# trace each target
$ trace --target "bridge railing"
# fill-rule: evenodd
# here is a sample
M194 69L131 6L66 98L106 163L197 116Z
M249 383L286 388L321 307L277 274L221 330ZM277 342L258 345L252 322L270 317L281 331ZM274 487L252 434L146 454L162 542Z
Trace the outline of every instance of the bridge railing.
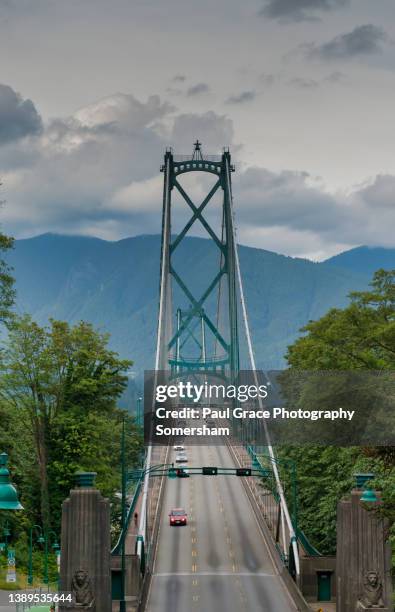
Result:
M271 457L262 449L255 448L247 444L246 450L251 459L252 467L261 471L256 494L267 525L272 535L279 553L284 563L292 573L293 569L292 535L286 525L281 506L281 499L277 481L273 469L273 463L280 467L282 462ZM297 502L296 475L294 471L294 466L291 466L291 478L292 488L290 496L292 508L292 523L295 534L297 531Z
M128 509L126 516L125 527L121 531L117 541L111 552L112 555L117 555L121 554L122 546L123 541L127 534L131 520L134 515L135 510L141 491L143 480L143 476L141 470L139 475L136 469L136 478L133 479L134 486L133 487L133 496Z
M195 162L199 161L206 162L204 161L211 162L221 162L222 158L220 155L206 155L201 159L192 159L191 155L173 155L173 161L176 162Z

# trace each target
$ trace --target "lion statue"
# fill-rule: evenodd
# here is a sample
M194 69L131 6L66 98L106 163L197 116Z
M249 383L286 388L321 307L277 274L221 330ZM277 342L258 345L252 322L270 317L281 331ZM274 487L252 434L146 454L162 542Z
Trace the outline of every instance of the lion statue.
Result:
M93 592L90 579L86 570L82 569L78 569L74 574L71 584L71 589L72 593L76 606L88 608L92 608L94 603L94 599Z
M385 606L382 596L383 594L383 586L377 571L367 571L364 577L363 593L360 599L359 597L357 610L376 608L384 608ZM360 604L364 607L363 609Z

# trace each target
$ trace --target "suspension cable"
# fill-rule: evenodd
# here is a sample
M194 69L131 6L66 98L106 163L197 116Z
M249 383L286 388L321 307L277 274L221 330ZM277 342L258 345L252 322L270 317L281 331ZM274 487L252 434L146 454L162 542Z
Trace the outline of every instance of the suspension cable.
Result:
M167 288L166 275L168 272L167 268L168 252L169 217L170 197L169 181L170 173L170 158L168 155L166 163L164 191L163 231L161 261L160 297L159 306L159 313L154 377L154 384L153 389L156 389L158 372L160 364L160 356L161 352L163 319L165 307L165 301L167 297ZM147 509L147 503L149 487L149 469L151 465L152 445L148 444L145 467L146 471L144 479L141 510L140 513L140 519L138 532L145 541L146 535ZM143 543L139 537L137 544L137 554L141 560L143 548ZM153 394L153 403L152 408L154 411L155 394Z
M221 297L221 293L222 279L221 279L218 285L217 309L216 316L216 326L219 331L220 317ZM225 214L223 208L222 216L221 239L221 244L225 243L224 242L225 222ZM224 261L224 254L221 249L220 255L219 266L220 271L222 269ZM215 336L214 351L214 360L217 356L217 352L218 340Z
M230 221L232 228L235 262L240 294L241 305L251 367L254 373L254 378L257 386L259 385L255 360L246 305L240 267L236 237L236 233L234 221L233 196L230 186L230 171L227 157L225 160L226 168L226 186L228 193L231 214ZM292 523L279 474L275 459L275 455L267 425L264 420L263 424L269 455L271 459L272 466L280 499L281 508L283 513L289 530L291 543L294 555L295 563L295 571L298 578L300 574L300 566L296 535ZM260 410L263 406L262 397L258 397ZM267 382L271 383L268 374L264 372Z

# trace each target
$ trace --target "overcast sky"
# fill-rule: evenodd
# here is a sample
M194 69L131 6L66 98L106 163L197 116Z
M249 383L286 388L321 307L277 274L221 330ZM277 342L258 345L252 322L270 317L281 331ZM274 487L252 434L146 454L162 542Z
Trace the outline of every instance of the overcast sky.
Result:
M320 259L360 244L394 247L395 205L395 2L391 0L210 0L0 0L0 180L0 198L6 201L0 216L3 230L21 238L48 231L93 235L112 240L142 233L160 232L162 177L158 172L165 146L173 146L176 153L189 153L196 137L203 142L204 151L212 154L229 145L235 162L234 187L238 237L242 243L292 255ZM194 182L197 201L205 192L200 178Z

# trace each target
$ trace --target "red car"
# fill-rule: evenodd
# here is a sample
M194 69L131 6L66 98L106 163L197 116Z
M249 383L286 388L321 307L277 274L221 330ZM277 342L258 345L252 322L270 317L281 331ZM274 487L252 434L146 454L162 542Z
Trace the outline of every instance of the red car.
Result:
M173 508L169 514L170 520L170 526L181 525L187 525L187 515L184 509L180 508Z

